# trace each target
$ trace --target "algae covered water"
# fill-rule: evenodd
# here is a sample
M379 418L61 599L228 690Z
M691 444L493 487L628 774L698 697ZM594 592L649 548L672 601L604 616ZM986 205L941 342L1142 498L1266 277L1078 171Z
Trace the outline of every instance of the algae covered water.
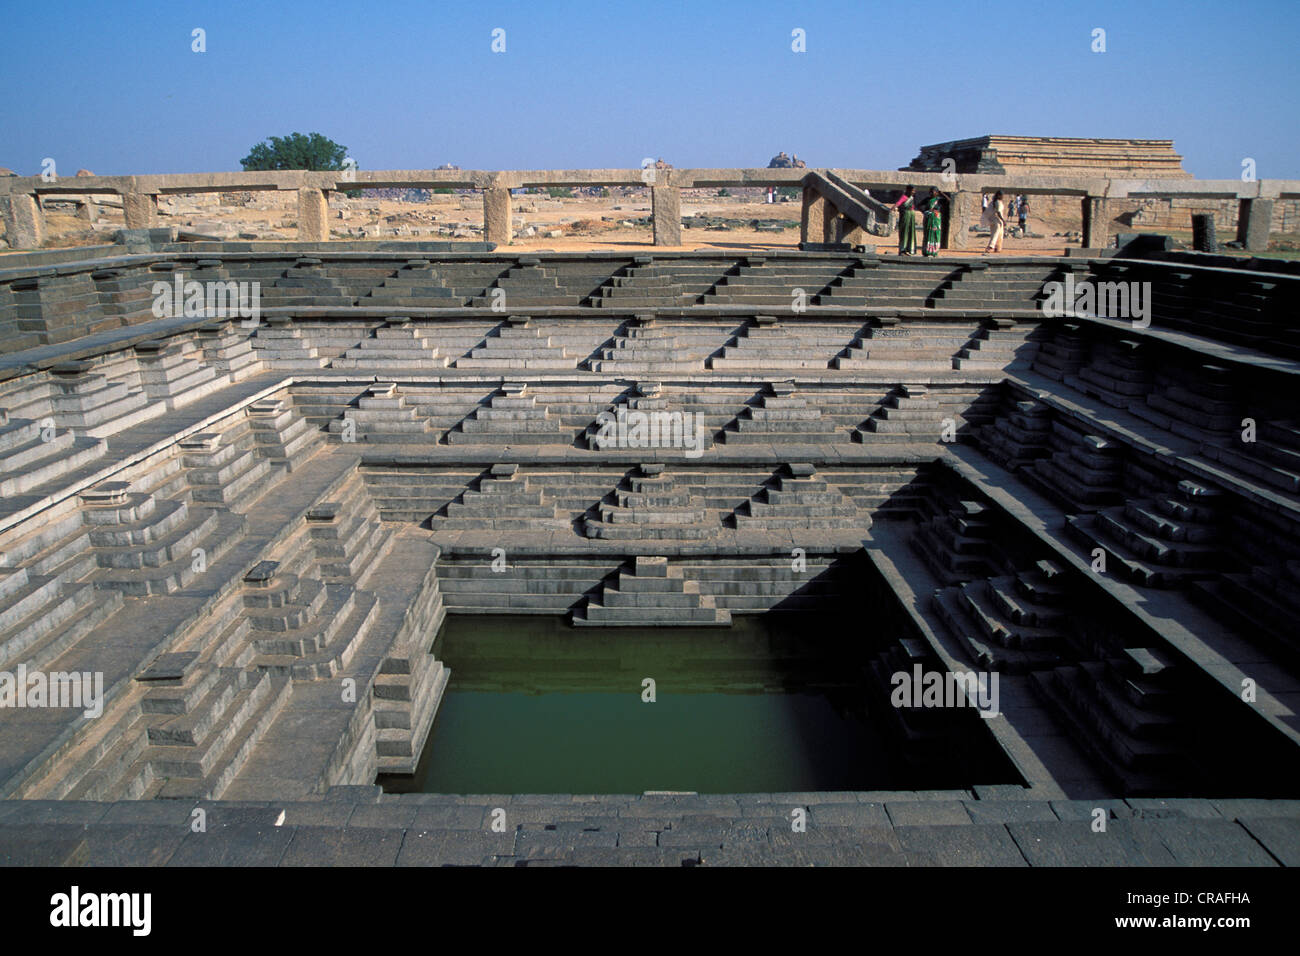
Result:
M911 789L920 786L886 745L887 728L869 713L863 678L861 625L800 614L737 618L731 628L575 628L554 617L450 615L434 650L453 672L414 779L382 781L388 789L438 793L639 793L647 791L754 792Z

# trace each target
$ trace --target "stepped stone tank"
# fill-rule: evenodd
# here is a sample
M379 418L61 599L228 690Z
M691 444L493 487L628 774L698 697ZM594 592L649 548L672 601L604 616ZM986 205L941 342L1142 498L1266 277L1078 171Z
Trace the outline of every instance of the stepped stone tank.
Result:
M100 675L102 713L66 707L0 707L0 850L21 861L20 821L96 820L68 857L113 860L114 807L137 800L140 814L269 804L291 827L322 819L323 805L345 806L350 827L409 828L402 807L470 807L429 826L456 833L415 862L523 862L544 856L582 862L746 862L730 838L692 829L692 816L756 819L771 835L787 828L789 806L812 807L822 862L863 862L863 827L882 841L875 863L944 857L949 825L979 833L989 861L1049 862L1049 847L1074 854L1070 827L1097 806L1160 837L1170 820L1197 819L1203 842L1176 845L1161 862L1296 860L1300 578L1300 334L1290 321L1300 303L1300 274L1201 256L900 260L846 252L515 255L416 243L397 251L286 243L247 248L181 242L130 255L96 250L0 271L0 673ZM505 799L383 793L376 782L414 775L451 675L433 649L447 614L554 615L579 627L730 626L739 616L814 612L892 622L855 664L882 701L900 671L996 673L1002 693L997 716L907 707L886 710L900 753L922 770L943 764L953 729L978 735L1006 757L1017 781L970 779L954 791L586 797L533 801L505 834L479 825ZM658 804L684 839L536 848L534 831ZM1043 309L1048 286L1149 282L1149 325L1088 313L1052 318ZM259 315L157 315L155 283L259 283ZM195 852L179 829L163 856ZM769 836L760 857L781 860L786 845ZM643 834L630 811L616 832Z

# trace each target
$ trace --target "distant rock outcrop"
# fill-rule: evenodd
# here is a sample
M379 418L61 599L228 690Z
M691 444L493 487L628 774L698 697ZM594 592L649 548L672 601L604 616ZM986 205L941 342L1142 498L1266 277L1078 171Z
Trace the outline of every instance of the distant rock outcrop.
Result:
M767 168L806 168L806 163L795 155L787 155L783 150L769 161Z

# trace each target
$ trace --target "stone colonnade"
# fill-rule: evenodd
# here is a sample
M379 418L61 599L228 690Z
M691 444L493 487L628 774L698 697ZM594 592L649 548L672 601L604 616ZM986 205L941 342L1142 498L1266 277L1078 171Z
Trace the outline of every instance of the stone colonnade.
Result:
M654 245L681 245L681 189L691 187L802 185L801 240L806 243L868 243L874 238L810 184L816 171L753 169L693 169L644 171L623 170L310 172L229 173L128 177L88 177L51 186L37 177L0 179L0 212L11 249L39 248L47 237L40 197L64 194L78 197L78 215L94 221L93 194L120 195L127 229L146 229L158 225L158 195L251 189L297 190L299 240L317 242L329 241L328 193L332 191L386 187L469 188L481 190L484 206L484 239L501 246L513 241L511 189L547 185L637 185L650 187ZM898 189L910 182L922 189L934 184L950 197L947 230L949 247L960 251L978 245L969 230L981 214L980 194L1000 189L1007 193L1078 196L1082 206L1083 246L1096 249L1109 244L1110 200L1138 196L1202 196L1239 201L1238 239L1248 251L1263 251L1267 245L1273 204L1276 198L1300 198L1300 182L1279 180L1246 184L1223 181L1170 180L1128 181L1093 179L978 175L943 178L937 174L843 170L835 180L875 189Z

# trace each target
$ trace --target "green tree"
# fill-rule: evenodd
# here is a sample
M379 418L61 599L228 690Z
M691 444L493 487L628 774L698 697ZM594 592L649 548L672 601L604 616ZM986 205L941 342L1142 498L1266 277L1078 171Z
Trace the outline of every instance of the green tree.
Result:
M296 132L284 137L271 136L266 141L256 144L240 162L245 171L280 170L342 170L348 149L317 133L313 133L308 136Z

